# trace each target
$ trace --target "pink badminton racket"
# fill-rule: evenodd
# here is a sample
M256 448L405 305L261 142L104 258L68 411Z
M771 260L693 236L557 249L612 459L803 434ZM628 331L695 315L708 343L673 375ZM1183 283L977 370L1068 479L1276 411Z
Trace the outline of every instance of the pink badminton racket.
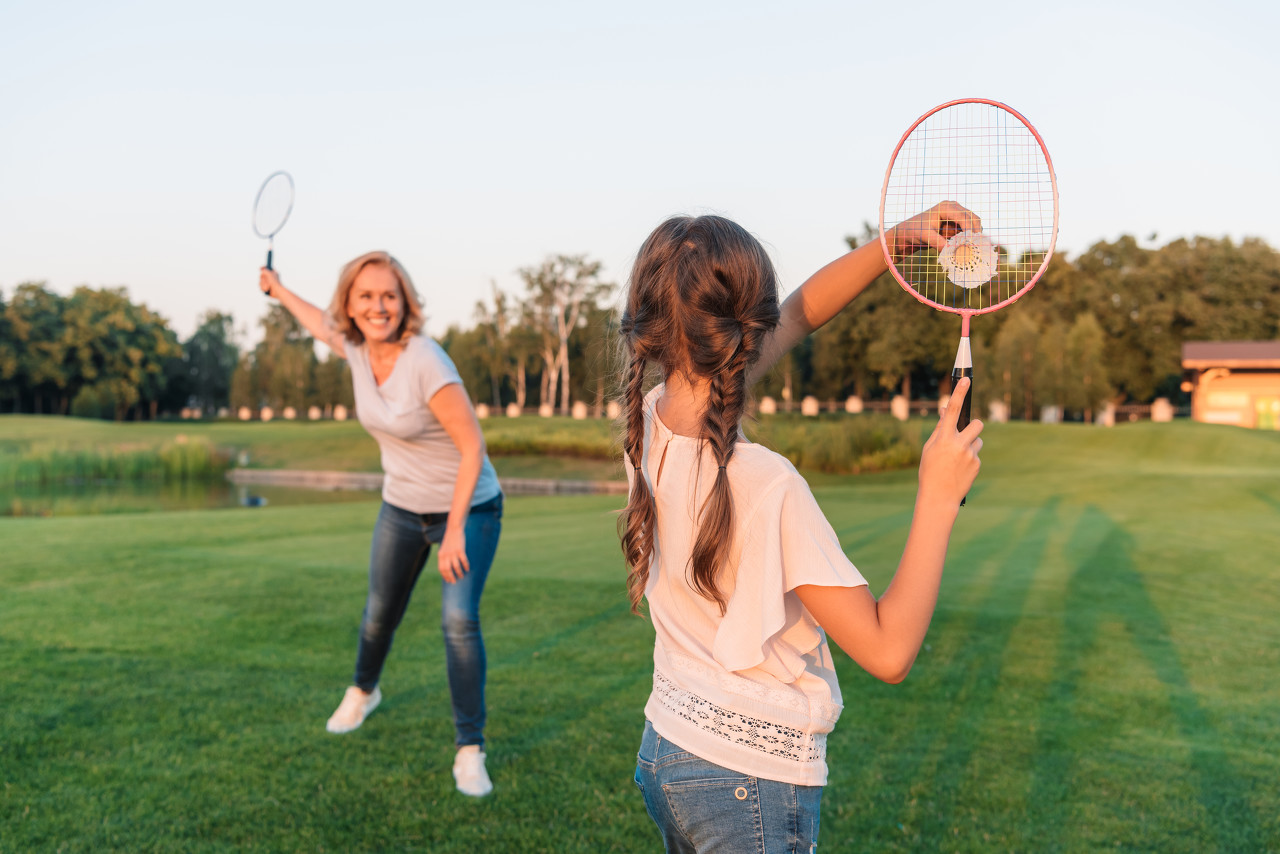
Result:
M893 276L906 290L926 305L961 316L961 338L952 380L973 376L969 319L1007 306L1031 289L1047 267L1056 241L1058 222L1058 190L1050 157L1040 135L1021 114L999 102L982 99L961 99L942 104L917 119L899 141L886 172L882 190L879 221L881 246ZM921 245L918 251L894 256L885 236L887 229L945 201L953 201L980 217L981 230L963 231L957 222L944 221L939 233L947 242L941 250ZM964 402L958 426L963 429L970 421L971 388Z
M903 136L893 154L883 182L879 221L881 246L893 277L910 293L926 305L961 316L961 339L951 378L973 377L970 318L1008 306L1032 288L1049 264L1058 230L1058 190L1051 161L1041 136L1021 114L1000 102L982 99L961 99L942 104L917 119ZM981 228L965 232L957 222L944 221L938 232L947 242L941 250L929 247L895 256L886 238L887 229L944 201L953 201L980 217ZM971 384L957 424L961 430L969 423L973 389Z

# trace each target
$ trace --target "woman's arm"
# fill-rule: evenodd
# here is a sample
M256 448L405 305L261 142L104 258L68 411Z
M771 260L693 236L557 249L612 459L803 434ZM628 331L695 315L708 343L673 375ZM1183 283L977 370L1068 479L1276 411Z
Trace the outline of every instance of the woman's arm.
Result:
M316 339L325 343L342 358L346 357L343 337L327 325L324 311L284 287L275 271L264 267L260 269L260 289L269 296L278 300Z
M456 479L445 532L438 554L438 570L446 582L456 582L470 569L465 547L465 527L477 481L482 469L486 448L484 438L470 401L461 383L452 383L440 389L429 401L429 407L461 453L461 458Z
M783 302L779 324L763 345L761 355L748 375L748 382L753 384L766 374L778 359L807 336L828 322L871 284L887 267L879 242L875 240L863 245L828 264L815 273ZM947 243L939 232L944 222L955 222L962 230L981 231L981 222L977 216L954 202L946 201L887 230L886 239L892 253L900 256L928 247L940 249Z
M915 511L902 558L888 589L878 602L865 587L843 588L803 585L795 591L808 611L845 652L873 676L889 683L901 682L910 671L926 633L936 605L950 535L963 497L967 494L979 469L982 421L973 421L960 433L955 429L964 396L968 393L970 382L966 377L958 383L952 401L925 446L921 462Z

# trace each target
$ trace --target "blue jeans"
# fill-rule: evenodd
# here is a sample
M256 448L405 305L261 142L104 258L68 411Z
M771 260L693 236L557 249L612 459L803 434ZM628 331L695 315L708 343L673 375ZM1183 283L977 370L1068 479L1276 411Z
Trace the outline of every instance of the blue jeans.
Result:
M662 834L667 854L743 854L750 851L759 854L810 854L816 850L822 787L794 785L750 776L704 760L657 734L647 720L639 753L635 781L644 796L646 809Z
M442 623L457 745L484 744L486 659L479 619L479 602L498 545L504 497L499 496L471 508L465 527L465 548L470 570L456 583L442 583ZM405 612L415 584L429 556L431 545L443 539L448 513L416 514L383 502L377 519L371 547L368 596L361 624L354 683L369 693L377 684L395 632Z

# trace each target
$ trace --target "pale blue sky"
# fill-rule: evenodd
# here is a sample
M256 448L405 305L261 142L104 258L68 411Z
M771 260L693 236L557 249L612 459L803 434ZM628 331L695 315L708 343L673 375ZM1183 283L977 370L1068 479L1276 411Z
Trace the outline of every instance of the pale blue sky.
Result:
M733 217L766 242L789 290L843 249L842 238L876 217L880 184L892 148L913 120L936 104L965 95L1003 100L1026 115L1047 141L1061 188L1060 250L1071 254L1121 234L1261 236L1279 248L1280 120L1274 89L1280 78L1280 11L1265 3L896 3L875 8L851 2L451 3L43 3L0 0L0 292L25 280L47 280L54 290L122 285L188 336L205 308L228 310L254 341L265 300L255 289L266 246L250 229L251 202L261 180L278 168L291 170L299 189L293 217L276 241L276 265L287 282L315 302L327 301L342 262L371 248L388 248L407 265L427 303L432 335L453 321L470 325L475 301L487 295L490 280L517 292L516 270L554 253L586 253L604 262L606 278L621 283L645 234L669 213L714 211Z

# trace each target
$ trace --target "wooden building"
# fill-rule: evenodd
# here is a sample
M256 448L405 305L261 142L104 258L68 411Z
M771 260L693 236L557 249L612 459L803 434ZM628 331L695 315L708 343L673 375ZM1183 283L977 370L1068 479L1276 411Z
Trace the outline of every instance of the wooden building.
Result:
M1280 430L1280 341L1184 342L1182 346L1182 365L1189 378L1182 387L1192 395L1192 418L1198 421L1261 429Z

